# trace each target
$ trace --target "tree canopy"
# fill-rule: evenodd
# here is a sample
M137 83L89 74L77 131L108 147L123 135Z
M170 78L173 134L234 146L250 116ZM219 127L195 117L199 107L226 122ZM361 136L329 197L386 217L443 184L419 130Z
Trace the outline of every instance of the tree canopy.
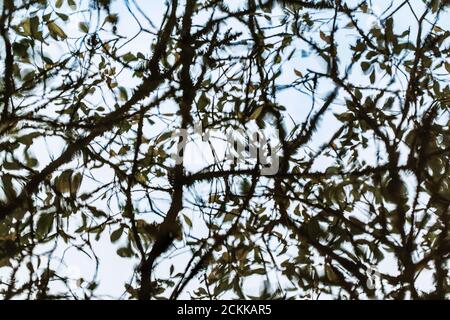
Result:
M194 299L303 299L307 298L358 299L377 298L396 299L449 298L450 205L450 47L449 0L384 1L352 0L299 1L249 0L236 1L198 0L143 1L133 0L3 0L0 10L0 297L30 299L101 298L108 294L101 286L115 280L114 273L127 275L116 298L141 299L188 297ZM88 258L87 270L76 276L66 270L77 263L68 258L69 253ZM103 264L110 258L127 262L128 269ZM259 151L251 154L247 141Z

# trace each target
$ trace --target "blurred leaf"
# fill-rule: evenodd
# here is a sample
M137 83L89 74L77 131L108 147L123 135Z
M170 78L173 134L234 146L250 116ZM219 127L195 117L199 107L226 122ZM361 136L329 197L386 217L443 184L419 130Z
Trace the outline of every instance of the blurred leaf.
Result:
M127 247L122 247L117 250L117 254L121 257L128 258L133 256L133 254L131 250Z
M207 106L209 105L210 101L210 99L206 96L207 95L203 92L200 97L198 101L198 110L200 111L204 111Z
M256 119L260 116L263 109L263 106L259 106L261 107L256 108L250 116L249 119L255 120Z
M124 228L123 227L119 227L119 228L111 233L110 238L110 239L113 243L118 241L119 240L123 233Z
M89 31L89 25L85 22L80 22L79 25L80 30L85 33L88 33Z
M37 235L41 238L43 238L50 232L53 225L54 218L53 214L49 213L42 213L39 217L38 222L37 220L36 231Z
M67 36L63 30L54 22L49 22L48 21L47 26L53 38L57 39L58 37L58 36L62 39L66 39L67 37Z
M295 69L294 70L295 75L297 75L299 77L303 77L303 75L299 70Z

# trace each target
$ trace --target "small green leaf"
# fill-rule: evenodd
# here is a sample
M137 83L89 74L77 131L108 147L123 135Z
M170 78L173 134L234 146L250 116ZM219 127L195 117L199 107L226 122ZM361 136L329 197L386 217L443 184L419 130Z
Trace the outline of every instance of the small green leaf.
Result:
M303 77L303 74L301 73L302 72L296 69L294 69L295 76L296 75L299 77Z
M23 33L27 36L31 35L31 30L30 19L25 19L27 20L24 20L21 24L23 31Z
M77 8L76 4L74 0L68 0L68 4L72 10L75 10Z
M55 13L64 21L67 21L68 20L68 16L65 14L58 12Z
M36 36L38 32L39 24L39 18L38 16L34 16L29 19L31 35Z
M332 267L328 264L326 264L325 267L325 272L328 279L329 280L333 282L338 280L338 278L335 272Z
M258 118L260 117L258 116L260 116L263 109L263 106L259 106L261 107L256 108L250 116L250 119L254 120Z
M361 68L365 73L370 67L370 63L366 61L365 61L361 63Z
M335 116L339 121L344 122L353 120L353 114L350 112L344 112L346 113L336 114L335 115Z
M121 257L123 257L127 258L132 256L132 254L131 250L127 247L122 247L117 250L117 254Z
M33 80L33 79L35 75L35 71L33 70L27 70L23 76L23 78L22 76L23 81L27 82Z
M53 22L49 22L47 25L48 28L53 38L57 39L57 35L58 36L62 39L66 39L67 37L67 36L63 30L55 23Z
M172 132L170 131L166 132L164 132L164 133L160 135L156 141L156 144L160 143L168 139L172 136Z
M373 70L370 76L370 80L371 84L374 84L376 80L376 77L375 70Z
M119 93L119 98L123 101L127 101L128 99L128 95L127 90L123 87L118 87Z
M183 217L187 225L188 225L191 229L193 225L191 220L188 216L183 214Z
M89 25L85 22L80 22L79 24L79 28L82 32L87 33L89 32Z
M53 225L54 218L52 214L50 213L42 213L39 218L36 227L36 234L40 237L44 237L50 232Z
M80 188L82 180L83 177L81 173L80 174L79 172L74 175L73 175L71 183L71 190L70 190L72 195L76 195L78 192Z
M103 25L106 23L116 24L118 20L118 15L116 14L109 14L111 15L106 16L104 20Z
M314 216L308 223L306 227L307 227L307 232L309 236L312 240L317 240L318 237L321 231L321 229L318 221Z
M135 55L133 53L129 52L125 54L122 57L125 62L129 62L133 61L137 59Z
M2 164L4 169L9 170L20 170L21 167L20 166L17 162L13 161L13 162L4 161L6 162L2 162L4 163Z
M16 196L16 192L13 185L12 180L12 176L8 174L3 174L1 178L1 187L7 199L14 199Z
M206 95L205 93L202 93L198 101L198 110L200 111L204 111L207 106L209 105L210 101L210 100Z
M263 268L260 268L253 270L252 273L253 274L265 275L266 274L266 270Z
M280 54L277 54L274 59L274 63L277 64L281 63L282 59Z
M119 228L113 232L112 232L110 236L110 240L113 242L117 242L119 240L123 233L123 227L121 227Z

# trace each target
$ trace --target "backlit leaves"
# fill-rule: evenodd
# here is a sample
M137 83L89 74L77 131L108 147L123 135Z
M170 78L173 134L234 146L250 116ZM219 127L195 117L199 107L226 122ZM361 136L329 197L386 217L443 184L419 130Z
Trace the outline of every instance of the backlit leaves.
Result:
M57 177L55 179L54 183L57 191L62 192L60 193L68 192L73 195L76 195L80 188L82 180L82 174L78 172L76 173L75 173L71 170L65 170Z
M444 1L426 1L428 8L421 23L409 10L406 4L396 11L395 4L380 17L371 3L327 2L279 7L248 8L246 3L230 12L219 0L193 7L192 27L186 29L184 15L188 3L179 4L175 17L163 16L163 29L130 6L137 20L127 18L119 1L112 6L108 0L87 3L71 0L55 0L44 10L41 0L15 12L8 27L9 55L1 55L3 70L0 86L0 267L7 268L15 264L34 274L31 280L21 278L12 284L30 291L30 297L36 297L44 281L64 281L44 265L43 249L52 246L58 252L69 249L90 258L93 265L109 253L130 261L130 283L125 284L127 298L139 298L143 275L139 268L152 251L156 256L152 271L151 298L167 298L180 281L189 281L184 292L199 298L306 298L314 291L335 298L422 298L445 297L444 290L423 289L403 276L415 279L425 267L436 282L448 278L446 241L449 185L448 150L450 146L448 108L450 64L448 46L449 33L441 22L446 13ZM223 139L216 137L231 130L257 130L267 133L279 156L279 169L274 176L261 176L262 158L237 161L227 158ZM363 285L367 266L376 266L383 275L380 288L369 290ZM217 132L207 143L199 142L193 126L200 124ZM195 152L186 151L183 163L177 163L172 155L183 143L198 147ZM81 288L80 298L93 298L94 283L89 289ZM249 289L252 280L263 283L258 294ZM398 267L397 274L383 269L386 261ZM141 31L130 39L124 27ZM179 136L182 125L187 130L187 140ZM211 163L202 167L198 162L206 157ZM1 282L0 295L11 285ZM281 142L271 135L271 130L278 132Z
M56 40L61 39L63 40L67 38L67 36L61 27L58 26L55 22L51 21L47 23L47 27L49 31L51 36Z

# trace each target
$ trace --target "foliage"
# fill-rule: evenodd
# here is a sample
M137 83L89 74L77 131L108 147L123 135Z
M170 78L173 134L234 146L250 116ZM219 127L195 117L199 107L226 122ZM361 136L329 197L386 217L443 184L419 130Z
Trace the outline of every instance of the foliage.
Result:
M168 1L160 22L148 17L144 1L4 0L0 22L2 73L0 99L0 295L6 299L94 298L105 277L99 272L78 281L75 290L64 270L66 250L74 250L89 256L94 267L98 267L100 253L113 247L120 259L130 260L129 281L124 284L124 297L141 299L190 297L197 299L220 298L304 298L320 296L334 298L446 298L449 293L449 226L450 183L449 86L450 60L447 1L392 1L379 13L371 1L297 1L247 0L239 2L211 0ZM263 176L259 162L235 163L221 157L218 139L208 145L213 162L199 169L175 162L171 155L183 141L172 138L177 129L189 130L192 143L195 123L220 132L230 129L278 129L280 166L276 175ZM255 283L264 287L260 292L251 291ZM375 267L375 283L367 274ZM421 276L430 285L421 287Z

